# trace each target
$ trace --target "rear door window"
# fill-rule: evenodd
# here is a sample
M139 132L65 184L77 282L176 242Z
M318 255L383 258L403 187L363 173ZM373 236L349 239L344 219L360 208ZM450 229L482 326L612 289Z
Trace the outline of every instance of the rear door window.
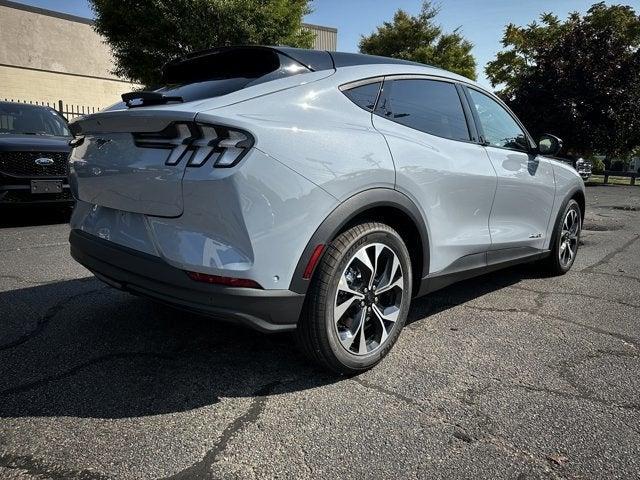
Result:
M399 80L385 81L384 88L386 93L379 102L376 114L395 122L423 132L454 140L471 140L461 101L457 89L453 83L424 79L401 79Z

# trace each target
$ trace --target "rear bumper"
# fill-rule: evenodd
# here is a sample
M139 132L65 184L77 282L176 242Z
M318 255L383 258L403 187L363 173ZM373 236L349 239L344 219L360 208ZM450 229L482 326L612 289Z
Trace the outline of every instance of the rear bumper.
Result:
M124 247L78 230L72 230L70 236L71 254L74 259L94 273L97 278L114 287L134 294L151 298L155 300L222 320L245 325L264 332L276 332L294 330L304 303L304 295L285 290L267 290L226 287L201 283L191 280L185 272L168 264L158 257Z

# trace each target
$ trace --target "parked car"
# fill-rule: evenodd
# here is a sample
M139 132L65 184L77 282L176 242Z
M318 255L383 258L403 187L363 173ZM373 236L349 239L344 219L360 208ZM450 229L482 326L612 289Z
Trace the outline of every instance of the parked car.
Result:
M547 157L559 151L559 139L546 135L536 145L521 123L496 96L462 76L419 64L357 54L260 47L239 47L208 50L168 64L163 71L166 86L157 91L125 94L122 102L106 111L72 121L71 185L78 202L71 220L71 255L103 281L119 289L270 332L296 330L300 345L312 359L337 372L352 373L371 368L387 354L404 326L412 299L463 279L522 262L538 261L555 274L567 273L575 260L585 204L584 185L574 168Z
M12 102L0 102L0 205L8 205L42 203L72 204L73 200L68 182L69 165L68 165L71 135L65 118L52 108Z
M593 164L588 160L578 157L566 156L568 157L554 157L555 159L565 163L572 166L578 173L585 182L590 178L592 174Z

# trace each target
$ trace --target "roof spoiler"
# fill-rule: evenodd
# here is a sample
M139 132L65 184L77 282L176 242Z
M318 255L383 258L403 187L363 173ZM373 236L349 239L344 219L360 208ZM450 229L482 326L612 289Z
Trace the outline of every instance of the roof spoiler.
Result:
M278 55L285 56L312 71L318 71L336 68L330 52L286 47L262 46L228 46L194 52L185 56L171 61L164 65L162 69L162 82L167 83L180 83L185 71L192 73L195 69L206 68L210 72L210 68L220 68L221 72L226 69L230 70L247 69L244 73L250 76L253 69L264 69L268 63L278 62Z

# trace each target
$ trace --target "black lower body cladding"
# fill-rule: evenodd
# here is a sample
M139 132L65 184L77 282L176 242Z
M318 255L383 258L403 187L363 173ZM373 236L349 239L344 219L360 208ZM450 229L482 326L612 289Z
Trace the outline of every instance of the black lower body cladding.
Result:
M158 257L146 254L85 233L78 230L72 230L70 236L71 254L74 259L94 273L99 279L112 286L128 292L221 320L245 325L263 332L281 332L295 329L303 306L304 296L287 290L268 290L245 288L237 288L206 284L192 281L185 272L168 264Z

